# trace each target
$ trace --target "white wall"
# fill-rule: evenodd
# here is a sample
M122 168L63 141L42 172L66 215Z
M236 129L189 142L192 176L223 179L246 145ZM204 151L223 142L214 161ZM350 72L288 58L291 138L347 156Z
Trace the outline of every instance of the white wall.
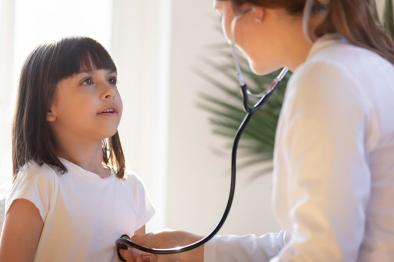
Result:
M10 103L14 94L13 77L13 70L14 32L14 0L0 0L0 94L0 168L3 172L0 176L0 199L6 192L6 183L10 183L11 171L12 166L11 159L11 134L12 112L12 107Z
M111 52L118 66L119 76L119 88L124 104L124 112L120 126L120 133L128 167L136 172L143 180L151 196L156 209L156 215L149 224L149 228L156 230L162 229L165 223L166 175L167 156L166 151L167 134L168 82L169 47L171 0L114 0L113 5L112 44Z

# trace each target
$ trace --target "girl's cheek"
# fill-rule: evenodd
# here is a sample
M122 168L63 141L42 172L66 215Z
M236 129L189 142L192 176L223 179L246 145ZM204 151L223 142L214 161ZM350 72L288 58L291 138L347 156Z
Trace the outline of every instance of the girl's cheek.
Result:
M122 116L123 110L123 102L119 94L118 98L119 96L119 115Z

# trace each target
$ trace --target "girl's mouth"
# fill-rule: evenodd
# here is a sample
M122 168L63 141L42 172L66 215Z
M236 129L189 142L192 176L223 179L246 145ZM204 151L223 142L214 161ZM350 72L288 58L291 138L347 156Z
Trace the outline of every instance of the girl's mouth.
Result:
M114 108L108 108L96 114L99 115L112 115L117 114L117 110Z

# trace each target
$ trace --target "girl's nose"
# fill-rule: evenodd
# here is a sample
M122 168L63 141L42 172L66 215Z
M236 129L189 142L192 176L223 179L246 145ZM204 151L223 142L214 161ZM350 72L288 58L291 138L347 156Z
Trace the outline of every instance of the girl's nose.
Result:
M112 86L108 84L104 85L103 89L102 98L105 99L113 99L115 97L116 93L116 92L113 86Z

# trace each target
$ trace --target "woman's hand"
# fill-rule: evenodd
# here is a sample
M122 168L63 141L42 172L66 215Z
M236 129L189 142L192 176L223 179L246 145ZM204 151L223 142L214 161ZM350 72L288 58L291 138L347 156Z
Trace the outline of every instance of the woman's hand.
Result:
M132 238L132 241L139 244L143 246L154 248L170 248L182 246L190 244L198 241L201 237L187 232L181 231L166 231L155 234L137 235ZM190 251L172 255L158 255L158 256L150 254L142 253L140 251L133 249L129 251L122 251L122 253L128 262L143 262L147 261L152 262L203 262L204 252L203 246L202 246Z
M143 253L145 254L138 253L134 253L128 250L122 250L120 252L123 258L124 259L128 262L158 262L158 259L156 255L149 254Z

